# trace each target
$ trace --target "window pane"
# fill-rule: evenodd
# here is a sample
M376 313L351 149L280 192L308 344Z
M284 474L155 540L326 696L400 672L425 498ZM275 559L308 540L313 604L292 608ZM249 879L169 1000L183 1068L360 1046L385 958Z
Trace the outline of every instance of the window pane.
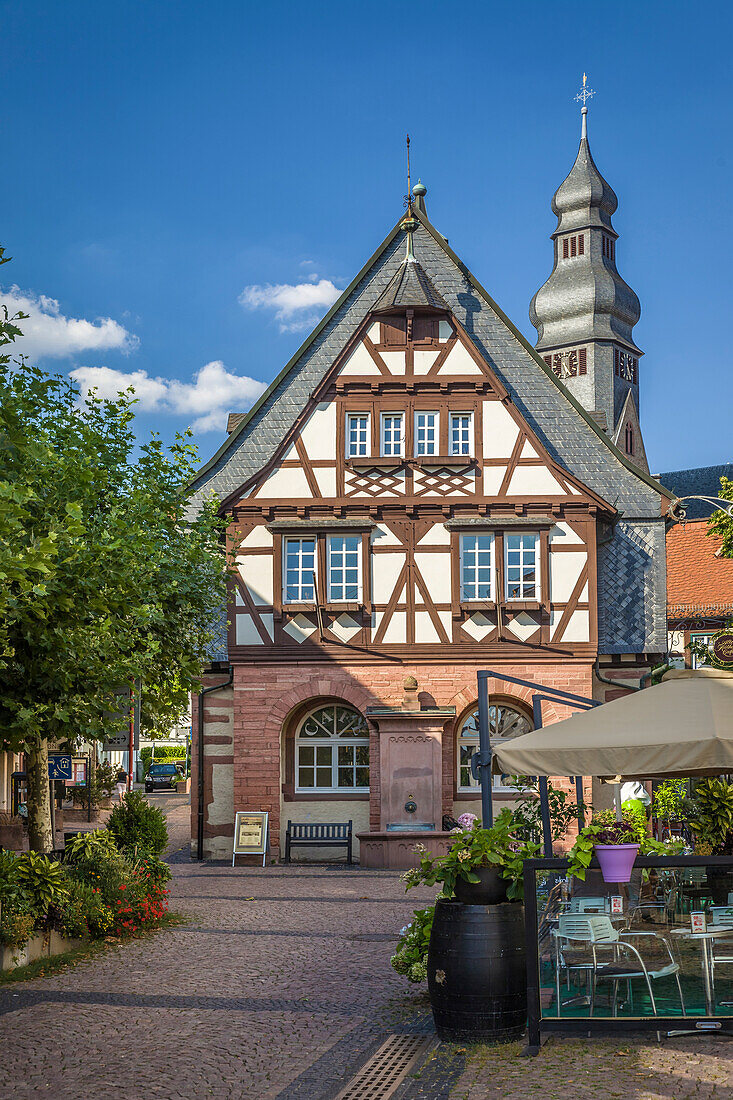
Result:
M433 412L415 412L415 447L417 455L429 455L437 453L437 436L438 414Z
M363 745L361 746L356 746L355 751L355 756L357 765L368 766L369 762L369 745Z
M364 414L350 414L347 418L347 455L352 457L365 456L369 454L368 445L368 415Z
M352 768L344 768L340 767L338 770L338 786L341 788L350 788L354 786L354 773Z
M331 767L332 751L329 746L316 746L316 763L319 767L324 766Z
M331 768L316 768L316 788L330 788L332 785L332 772Z
M299 761L301 765L314 765L314 747L311 745L301 745L299 748Z
M314 769L311 767L300 767L298 774L298 786L302 788L314 786Z
M369 786L369 771L368 767L358 767L354 770L356 771L356 786L359 787L364 788Z
M492 552L493 542L491 535L463 534L461 538L460 546L461 568L461 598L465 600L480 599L489 600L493 598L493 556Z
M539 591L537 571L538 537L535 533L505 535L507 599L539 599Z
M338 745L338 765L343 766L352 765L354 761L354 746L344 745Z

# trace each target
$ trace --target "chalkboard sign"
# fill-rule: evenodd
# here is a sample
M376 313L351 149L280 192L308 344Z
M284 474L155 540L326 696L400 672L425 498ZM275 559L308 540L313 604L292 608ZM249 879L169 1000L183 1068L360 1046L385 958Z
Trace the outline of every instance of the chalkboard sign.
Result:
M265 866L268 838L268 822L269 814L265 811L257 811L253 812L237 812L235 818L234 838L232 866L234 866L236 855L262 855L263 867Z

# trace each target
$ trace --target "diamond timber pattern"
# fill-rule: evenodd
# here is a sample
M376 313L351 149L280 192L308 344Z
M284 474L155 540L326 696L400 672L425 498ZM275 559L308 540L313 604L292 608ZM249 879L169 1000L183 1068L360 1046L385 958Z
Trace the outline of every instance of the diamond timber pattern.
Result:
M334 1100L388 1100L394 1093L418 1058L427 1052L432 1040L420 1036L395 1034L390 1036L367 1062L347 1086L337 1096Z
M598 547L599 599L599 651L605 653L636 651L665 652L667 647L664 595L665 581L659 570L659 562L664 560L664 531L657 523L622 521L616 525L613 540Z

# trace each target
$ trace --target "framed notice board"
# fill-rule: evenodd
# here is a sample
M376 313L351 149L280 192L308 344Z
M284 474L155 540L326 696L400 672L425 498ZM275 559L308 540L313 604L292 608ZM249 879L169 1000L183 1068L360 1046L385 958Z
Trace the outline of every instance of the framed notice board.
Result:
M261 855L263 868L265 864L268 842L268 812L264 811L246 812L236 812L235 822L232 866L234 866L236 855Z

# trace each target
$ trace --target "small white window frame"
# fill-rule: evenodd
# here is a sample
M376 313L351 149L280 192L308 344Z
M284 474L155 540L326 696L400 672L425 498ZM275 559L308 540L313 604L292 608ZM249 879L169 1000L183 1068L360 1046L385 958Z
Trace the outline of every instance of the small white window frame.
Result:
M477 603L494 602L496 589L496 574L495 541L493 533L486 531L467 531L460 533L459 542L459 561L460 603ZM489 596L469 595L464 585L464 561L468 555L476 555L476 561L473 567L478 575L479 568L477 558L478 553L483 552L478 546L470 549L465 546L465 540L471 537L488 539L490 558L489 572L490 584L490 592ZM477 590L479 583L477 576L474 585Z
M328 604L362 602L363 582L362 540L360 534L348 533L342 534L330 534L326 536L327 588L327 598ZM338 539L348 539L353 538L356 542L357 566L357 594L353 596L334 596L335 583L331 577L334 569L333 560L334 553L352 553L346 549L334 551L333 542ZM346 581L343 579L339 583L345 593ZM339 567L345 572L345 563Z
M448 437L449 451L450 455L458 456L473 457L475 451L474 428L474 416L473 412L469 410L452 412L449 415L449 433ZM468 429L467 450L462 450L463 440L458 440L458 450L456 447L453 434L454 430L454 421L466 418L468 421ZM462 432L466 429L460 428L459 430Z
M346 458L356 458L369 457L371 452L370 440L371 436L371 420L369 412L353 412L346 414L345 429L345 442ZM361 420L366 421L365 439L363 443L364 450L361 450L362 443L359 439L355 445L355 449L352 449L351 430L352 421Z
M440 414L437 410L431 409L416 409L414 412L414 451L415 457L427 457L438 456L440 452ZM418 426L418 418L421 416L430 416L434 417L434 424L432 429L434 433L434 450L420 450L420 430ZM428 432L427 425L424 431Z
M405 412L397 411L395 412L382 412L380 419L380 453L382 457L404 457L405 449ZM399 420L400 424L400 437L399 448L395 451L393 439L387 442L386 437L386 421ZM390 429L391 434L394 435L394 427ZM388 446L393 449L388 450Z
M541 541L539 532L528 530L506 532L504 536L504 595L507 603L526 602L537 602L541 601L542 581L541 558ZM514 549L509 547L509 540L514 537L532 537L534 541L534 557L535 579L533 583L535 591L531 597L523 593L524 583L521 573L524 568L524 547L520 547L520 584L522 591L520 595L510 595L509 567L509 553Z
M282 542L282 601L284 606L292 604L309 603L314 603L316 598L318 571L318 540L317 535L290 536L284 536ZM296 585L298 592L297 597L290 599L288 595L288 588L292 587L288 582L288 546L293 543L299 543L300 547L298 551L298 580ZM302 563L303 554L302 543L308 540L314 544L313 559L313 569L307 571L313 574L313 580L306 581ZM308 585L311 590L311 595L304 595L303 591Z

